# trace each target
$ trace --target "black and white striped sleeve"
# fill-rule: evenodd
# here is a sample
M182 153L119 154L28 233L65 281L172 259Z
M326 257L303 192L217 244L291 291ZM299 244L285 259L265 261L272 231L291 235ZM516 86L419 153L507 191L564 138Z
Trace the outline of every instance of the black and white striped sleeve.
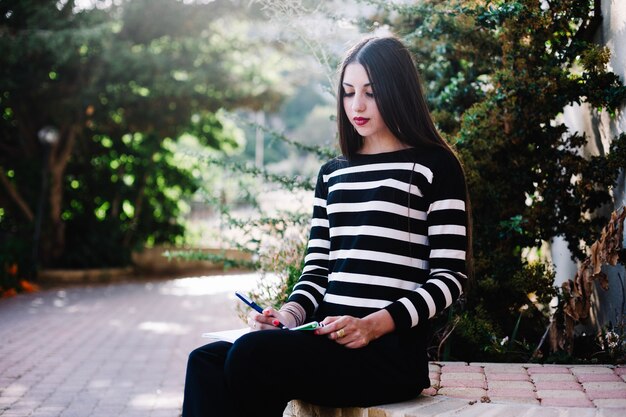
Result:
M466 190L464 176L460 166L451 154L449 159L443 159L435 171L432 185L429 195L429 207L427 213L428 240L430 248L428 280L408 295L386 307L393 317L397 328L412 327L423 321L433 317L451 305L462 293L467 280L466 269L466 252L468 243L467 226Z
M307 317L312 316L324 297L328 283L330 242L329 233L329 224L326 207L328 191L323 172L323 166L318 176L314 198L314 202L310 233L303 271L288 300L290 302L297 302L305 309Z

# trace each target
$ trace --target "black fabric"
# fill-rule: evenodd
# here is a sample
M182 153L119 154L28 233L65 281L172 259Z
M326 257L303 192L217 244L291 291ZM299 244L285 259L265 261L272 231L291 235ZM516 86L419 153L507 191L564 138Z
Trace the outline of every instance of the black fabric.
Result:
M410 399L418 395L422 389L430 385L426 355L426 339L423 333L414 330L405 332L395 332L384 336L361 349L348 349L323 336L317 336L310 332L271 330L252 332L243 336L233 344L225 342L215 342L196 349L189 356L182 417L241 417L246 416L281 417L288 402L293 399L300 399L323 406L368 406Z

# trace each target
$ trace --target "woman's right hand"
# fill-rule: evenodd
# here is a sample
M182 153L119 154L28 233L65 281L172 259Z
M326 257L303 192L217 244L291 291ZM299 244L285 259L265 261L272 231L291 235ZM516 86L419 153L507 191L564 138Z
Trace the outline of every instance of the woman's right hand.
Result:
M248 313L248 324L251 330L251 331L262 330L268 330L270 329L277 330L281 329L280 324L284 325L288 327L293 327L294 323L289 323L294 319L288 314L281 313L270 306L263 310L263 313L259 313L253 310Z

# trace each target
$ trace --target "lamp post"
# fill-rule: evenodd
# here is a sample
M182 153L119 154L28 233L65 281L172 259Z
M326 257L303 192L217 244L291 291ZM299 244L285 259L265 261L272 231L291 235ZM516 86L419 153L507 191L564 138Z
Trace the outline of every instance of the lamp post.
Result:
M34 279L37 274L39 262L39 243L41 232L42 220L49 172L49 160L50 150L58 141L60 137L59 131L54 126L45 126L38 131L38 138L43 150L43 156L41 174L41 189L37 208L33 238L31 274Z

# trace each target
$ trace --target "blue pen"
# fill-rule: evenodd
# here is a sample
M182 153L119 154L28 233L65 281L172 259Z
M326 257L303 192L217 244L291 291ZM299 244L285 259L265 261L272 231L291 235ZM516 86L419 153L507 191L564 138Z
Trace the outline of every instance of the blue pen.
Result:
M260 306L250 299L243 294L235 291L235 295L251 308L252 308L259 313L263 314L263 308L260 307ZM279 327L282 329L288 328L281 323L279 321L277 327Z

